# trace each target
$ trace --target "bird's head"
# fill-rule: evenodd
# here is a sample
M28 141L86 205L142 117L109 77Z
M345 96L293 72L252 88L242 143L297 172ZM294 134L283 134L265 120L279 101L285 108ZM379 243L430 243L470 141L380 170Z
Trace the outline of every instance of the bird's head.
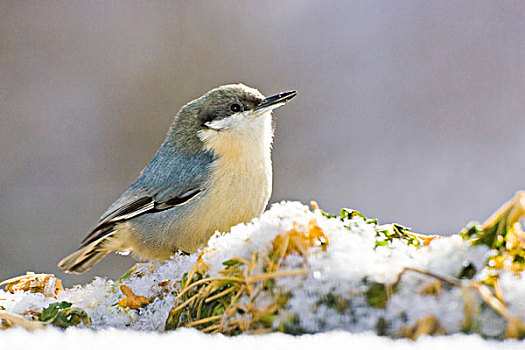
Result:
M170 135L179 147L191 152L197 152L204 149L213 151L218 154L222 154L242 149L254 143L261 143L262 147L270 147L273 134L271 123L272 110L284 104L296 95L296 91L285 92L267 98L256 89L248 87L242 84L229 84L211 90L201 97L183 106L177 115L170 129Z

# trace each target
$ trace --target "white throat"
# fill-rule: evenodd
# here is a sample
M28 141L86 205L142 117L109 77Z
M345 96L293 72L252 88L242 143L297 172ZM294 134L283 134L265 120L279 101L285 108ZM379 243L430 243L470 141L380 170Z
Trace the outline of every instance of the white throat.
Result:
M264 113L257 115L242 113L237 113L227 118L220 120L210 122L207 129L199 131L198 136L204 143L206 149L212 151L222 158L236 158L242 162L246 161L250 162L250 158L260 159L262 157L270 157L271 145L273 138L271 111L267 111Z

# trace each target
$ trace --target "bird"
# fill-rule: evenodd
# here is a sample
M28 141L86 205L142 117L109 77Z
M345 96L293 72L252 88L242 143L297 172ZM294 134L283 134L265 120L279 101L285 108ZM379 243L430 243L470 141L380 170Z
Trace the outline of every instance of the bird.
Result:
M79 274L86 272L111 252L129 254L137 260L165 261L177 254L191 254L202 248L216 231L227 232L236 224L247 222L262 214L270 198L272 189L272 169L271 152L274 129L272 119L272 111L295 97L298 93L294 90L266 97L256 89L239 83L219 86L183 106L174 117L164 141L153 158L127 190L106 210L95 227L84 239L78 249L61 260L57 265L63 272Z

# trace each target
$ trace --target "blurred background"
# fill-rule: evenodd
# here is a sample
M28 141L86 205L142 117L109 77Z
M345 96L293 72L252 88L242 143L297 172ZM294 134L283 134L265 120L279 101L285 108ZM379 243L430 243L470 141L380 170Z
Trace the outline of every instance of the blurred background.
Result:
M174 115L183 104L220 84L242 82L269 94L295 88L299 96L275 113L274 172L273 202L283 200L318 201L321 207L333 213L343 206L354 208L385 223L395 221L425 233L455 233L472 219L482 221L525 184L525 1L122 1L118 2L0 1L0 62L1 66L0 147L0 280L30 271L56 273L68 285L90 281L95 274L116 278L134 263L130 258L111 255L84 276L69 276L57 271L56 262L77 247L108 206L130 185L161 144Z

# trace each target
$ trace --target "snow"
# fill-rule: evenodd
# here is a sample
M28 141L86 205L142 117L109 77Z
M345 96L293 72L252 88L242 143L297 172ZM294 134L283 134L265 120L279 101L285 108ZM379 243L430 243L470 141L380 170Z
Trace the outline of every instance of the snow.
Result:
M89 284L66 289L58 294L57 299L27 292L11 293L0 291L0 304L9 312L21 314L29 310L40 311L53 302L65 300L85 310L93 320L89 330L83 325L65 332L50 328L30 334L16 328L0 333L0 345L22 346L34 342L53 344L54 349L75 341L79 349L116 342L130 348L160 345L164 343L237 347L267 348L268 344L276 343L298 347L336 346L342 344L380 348L440 348L460 342L464 346L482 349L523 347L524 342L499 342L484 340L478 336L457 335L421 338L416 342L374 336L379 319L385 320L391 335L431 314L450 335L459 332L464 318L464 296L460 288L443 288L438 296L420 294L421 287L433 283L436 279L413 272L406 272L397 291L393 294L384 310L368 306L365 294L368 282L393 283L404 268L411 267L446 276L456 276L467 261L475 266L478 276L483 276L485 260L492 254L486 246L472 246L457 235L433 240L429 246L417 247L395 240L391 247L381 246L374 248L376 239L375 226L358 216L351 219L326 218L319 210L312 210L299 202L283 202L274 205L258 219L233 227L230 233L216 233L203 251L187 256L176 256L170 261L155 266L155 270L150 273L147 265L142 268L141 276L132 275L123 282L139 295L149 297L161 294L159 282L180 280L201 255L212 277L224 268L223 262L234 257L250 260L253 253L268 251L275 237L294 228L304 231L312 219L322 230L330 242L325 252L316 247L310 248L308 260L296 254L288 256L282 265L283 269L307 268L311 273L303 276L289 276L275 280L278 286L292 295L287 304L286 313L297 316L302 330L314 335L293 336L281 334L259 336L239 336L231 338L220 335L209 336L192 329L182 329L162 334L170 308L174 307L175 295L166 293L139 311L123 308L116 305L123 296L110 279L97 278ZM500 277L500 284L510 312L516 315L525 315L525 276L506 273ZM503 333L506 323L490 309L482 312L480 317L481 329L484 335L495 337ZM329 294L350 302L352 312L342 312L322 302Z
M35 347L39 349L68 350L85 350L115 348L128 350L139 349L161 349L166 348L189 349L223 349L234 350L238 349L265 350L271 347L277 348L300 349L335 349L339 348L400 350L405 349L423 349L427 350L448 348L454 349L460 346L465 349L487 350L492 349L504 350L523 349L523 342L508 340L500 342L484 340L476 335L461 335L430 337L423 337L414 342L402 339L396 340L377 336L371 333L353 333L338 331L299 336L294 336L278 333L262 335L228 337L221 335L207 335L193 329L180 329L176 331L162 334L110 329L95 332L90 330L71 328L65 331L50 329L31 333L20 329L12 329L0 333L0 349L27 349Z

